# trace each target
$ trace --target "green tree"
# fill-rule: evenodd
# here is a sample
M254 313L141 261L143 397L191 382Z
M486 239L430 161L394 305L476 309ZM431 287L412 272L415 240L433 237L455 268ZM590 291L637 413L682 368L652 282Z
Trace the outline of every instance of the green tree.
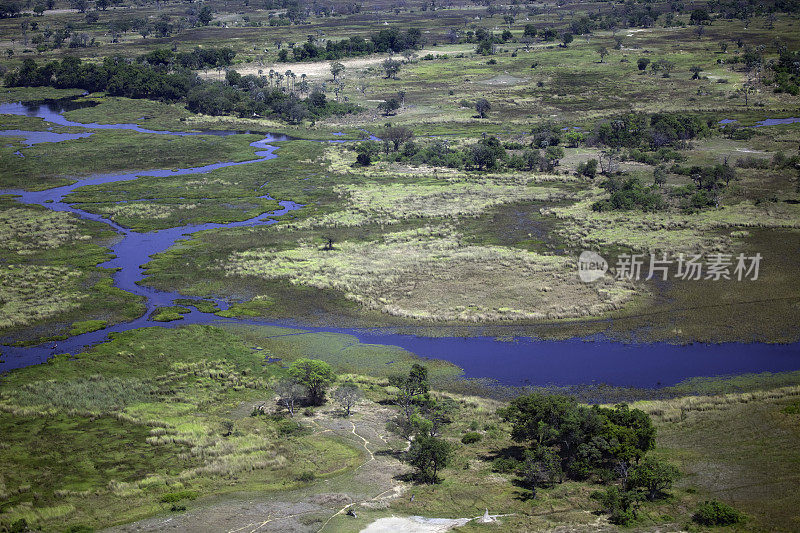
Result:
M523 35L526 37L535 38L538 30L534 24L526 24L524 27Z
M410 422L412 417L415 413L414 402L417 397L427 394L429 390L427 367L414 363L411 368L408 375L398 375L390 376L389 381L390 385L398 389L398 391L395 396L395 402L401 409L401 413L406 421Z
M666 184L667 173L667 169L665 165L659 165L653 169L653 182L656 187L661 188Z
M603 508L605 512L609 514L609 518L612 523L625 526L630 524L636 517L636 510L641 499L639 494L634 491L625 491L616 486L612 486L601 491L597 491L591 494L591 498L597 500Z
M398 109L400 108L400 102L395 98L390 98L378 104L377 109L383 112L384 116L388 116Z
M628 479L628 488L640 488L644 490L648 500L653 501L660 495L671 488L673 484L680 476L680 472L675 466L648 456L640 463L635 466Z
M479 98L475 104L475 108L480 118L485 118L486 114L491 110L491 106L488 100L484 98Z
M310 402L315 405L321 405L324 401L326 390L335 379L335 375L329 364L323 361L305 358L301 358L291 364L288 371L289 375L298 383L302 385L306 388Z
M412 443L406 455L406 461L417 470L417 478L421 481L427 483L439 483L438 473L441 469L447 466L452 455L452 447L450 443L440 438L420 435Z
M340 62L334 62L330 64L330 70L333 76L334 83L338 78L345 70L345 66Z
M710 526L726 526L735 524L744 520L745 516L734 508L722 502L715 500L706 501L699 505L697 512L693 516L693 520L701 525Z
M198 22L203 26L208 26L213 18L213 12L209 6L203 6L198 14Z
M561 481L563 477L563 473L561 461L557 447L539 446L532 450L526 450L525 455L525 460L523 464L523 476L526 483L533 489L539 486L552 486L556 483Z
M494 151L483 143L476 143L470 147L469 156L471 163L480 170L493 168L496 164L497 158Z
M382 62L382 67L386 74L386 77L392 79L396 79L402 64L400 61L389 58Z

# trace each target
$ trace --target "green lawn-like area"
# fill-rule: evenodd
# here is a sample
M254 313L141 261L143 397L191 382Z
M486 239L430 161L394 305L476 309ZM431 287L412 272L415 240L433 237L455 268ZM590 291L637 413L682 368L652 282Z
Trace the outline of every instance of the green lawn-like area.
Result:
M252 348L248 340L211 326L194 326L172 330L153 328L115 335L112 340L74 358L60 356L44 365L22 369L4 377L0 392L3 456L0 463L4 494L9 495L2 507L0 522L7 526L21 517L46 529L66 523L100 526L131 520L165 509L159 502L163 494L190 489L205 495L236 490L272 490L297 486L296 473L313 470L318 478L352 467L361 458L358 450L342 441L307 431L286 420L250 416L247 406L270 400L270 380L285 373L278 364L266 364L264 352Z

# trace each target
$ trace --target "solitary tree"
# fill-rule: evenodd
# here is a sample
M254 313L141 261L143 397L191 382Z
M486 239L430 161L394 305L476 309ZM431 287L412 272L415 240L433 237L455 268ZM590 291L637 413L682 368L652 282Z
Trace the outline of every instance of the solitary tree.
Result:
M291 377L298 383L305 387L308 395L309 401L315 405L321 405L324 401L325 393L328 387L335 379L335 375L329 364L323 361L305 358L301 358L290 365L288 372Z
M330 70L333 76L334 83L338 78L345 70L345 66L340 62L334 62L330 64Z
M346 382L337 388L332 395L334 399L345 411L345 416L350 416L352 407L354 406L363 395L361 389L355 384L351 382Z
M411 444L406 456L406 461L416 469L418 479L425 483L436 483L439 481L437 473L443 468L446 467L452 454L452 448L449 442L436 437L422 436L418 436Z
M572 42L573 42L574 38L573 34L569 32L564 32L561 36L562 43L565 48Z
M606 47L601 46L596 50L598 54L599 54L601 59L600 62L602 63L604 62L604 58L608 55L608 51Z
M397 375L389 377L389 383L398 389L396 396L395 401L401 409L404 418L409 421L415 412L413 403L416 398L427 393L429 389L428 382L428 371L424 366L414 363L408 375Z
M665 165L659 165L653 169L653 182L656 187L661 188L666 184L667 170Z
M737 91L744 96L745 100L745 106L749 106L749 95L754 92L754 88L752 84L748 81L749 82L744 83L740 89Z
M387 78L396 79L398 73L400 69L402 63L400 61L389 58L384 60L382 64L382 68L384 69Z
M279 382L275 388L275 391L278 396L280 403L284 405L291 416L293 416L296 402L306 394L306 389L296 381L292 379L284 379Z
M483 98L479 98L475 104L475 108L480 118L485 118L486 114L491 110L491 106L489 102Z
M383 112L384 116L388 116L398 109L400 108L400 102L395 98L390 98L378 104L377 109Z

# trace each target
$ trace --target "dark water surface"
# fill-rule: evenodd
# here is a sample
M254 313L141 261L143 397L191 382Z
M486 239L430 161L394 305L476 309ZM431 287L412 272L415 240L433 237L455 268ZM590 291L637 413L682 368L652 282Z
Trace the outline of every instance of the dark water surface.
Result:
M650 388L671 385L691 377L800 370L800 343L780 345L753 343L671 345L666 343L627 344L595 338L558 341L540 341L525 338L503 341L490 337L427 337L362 330L298 326L308 331L345 333L356 336L361 342L400 346L420 356L447 360L463 368L466 376L492 378L509 385L573 385L597 383ZM273 218L303 206L282 200L280 210L240 222L190 225L143 233L132 231L98 215L83 211L64 202L65 195L82 186L132 180L142 176L161 177L207 173L219 168L256 163L275 158L277 148L268 143L291 139L287 136L266 134L264 138L251 144L255 148L254 159L241 162L228 162L176 170L153 170L134 173L95 175L71 185L35 192L4 190L0 194L17 194L21 203L40 205L55 211L68 211L82 218L102 222L118 233L120 240L110 248L116 257L100 266L119 269L114 275L114 286L146 298L147 313L139 319L58 342L29 347L2 346L1 371L42 363L55 354L79 352L108 338L108 334L152 326L171 328L186 324L203 324L232 322L194 309L183 320L167 323L151 321L148 317L156 307L172 305L175 299L186 297L178 293L162 291L136 284L145 277L141 268L153 255L162 252L191 233L208 229L274 224ZM55 102L37 105L0 104L0 113L39 117L56 124L94 129L122 129L166 135L235 134L220 131L173 132L146 129L134 124L84 124L67 120L62 113L76 105ZM25 138L28 145L38 142L58 142L92 134L62 134L13 130L13 136ZM234 323L261 325L288 325L274 322L249 319ZM219 307L226 310L229 302L217 301Z

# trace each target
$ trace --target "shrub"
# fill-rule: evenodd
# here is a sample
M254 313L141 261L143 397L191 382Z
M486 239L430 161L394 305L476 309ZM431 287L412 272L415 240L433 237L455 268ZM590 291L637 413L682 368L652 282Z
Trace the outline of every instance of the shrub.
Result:
M795 402L791 404L786 406L782 411L786 414L800 414L800 402Z
M276 427L278 434L286 436L295 434L301 432L303 428L300 424L291 419L281 419L276 425Z
M367 166L371 165L371 156L367 153L359 153L356 160L357 164L361 166Z
M306 483L313 482L316 478L316 476L314 472L310 471L304 471L299 475L297 476L297 480L301 482Z
M482 439L482 434L475 432L468 432L462 436L461 441L464 444L470 444L478 442Z
M723 526L732 525L740 522L744 519L744 515L734 508L724 503L714 500L702 502L693 517L694 521L702 525L709 526Z
M615 524L625 526L630 524L636 517L635 508L638 502L638 495L632 491L624 491L613 485L602 491L597 491L591 494L591 498L597 500L609 515L609 520Z
M180 501L186 499L193 500L197 498L199 494L195 491L185 490L174 492L166 493L161 496L160 501L163 503L172 503Z
M492 461L492 470L499 473L511 473L515 471L519 467L519 463L516 459L504 457L498 457Z

